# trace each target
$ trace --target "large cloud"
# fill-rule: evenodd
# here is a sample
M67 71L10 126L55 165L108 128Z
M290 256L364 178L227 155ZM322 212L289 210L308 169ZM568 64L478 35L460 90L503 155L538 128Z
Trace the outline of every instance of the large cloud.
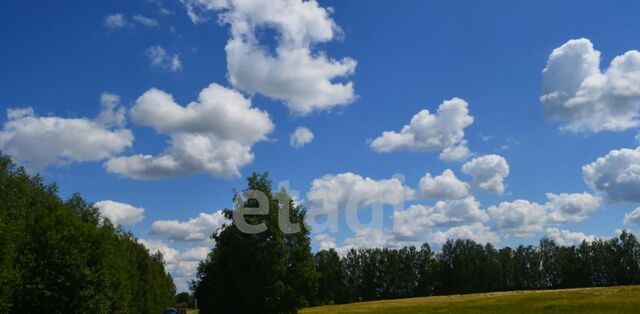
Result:
M469 196L469 184L458 179L451 169L446 169L440 176L432 177L430 173L426 173L420 180L419 185L418 195L423 198L432 199L460 199Z
M498 194L502 194L504 191L504 179L509 173L510 169L506 160L502 157L498 155L486 155L484 156L478 157L466 163L462 167L462 172L473 177L475 186L482 191Z
M550 200L545 204L550 212L548 213L547 222L552 223L576 222L586 219L588 214L603 206L600 198L588 193L575 193L571 194L563 193L559 194L547 193L546 197Z
M453 227L447 230L434 233L431 240L432 243L438 245L442 245L449 239L455 240L456 239L469 239L479 243L488 243L495 244L499 243L501 239L499 235L486 226L479 222L477 222L472 224Z
M458 200L439 201L434 206L420 205L412 205L405 210L393 212L393 231L401 236L410 237L415 237L430 232L432 228L445 226L460 225L465 223L480 222L487 221L489 217L485 211L480 208L480 204L472 196L467 198Z
M139 207L135 207L129 204L108 200L104 200L95 203L94 206L99 209L101 216L110 220L113 224L118 225L132 225L138 223L142 221L144 217L144 208Z
M114 158L105 163L109 171L122 174L129 177L140 179L154 179L206 172L218 177L228 178L240 175L240 168L253 161L252 145L267 138L267 134L273 130L274 126L267 113L251 106L251 102L236 91L213 83L200 92L198 100L183 107L176 103L171 95L157 89L151 89L138 98L131 112L131 116L137 123L155 128L160 133L170 135L169 147L159 156L142 155Z
M575 132L583 131L596 132L607 130L617 131L639 126L638 116L640 107L640 52L632 50L614 58L608 68L604 71L600 71L600 52L596 50L587 38L572 40L553 50L542 73L542 85L543 93L541 100L544 106L545 114L550 119L566 121L562 129Z
M123 128L124 118L124 110L117 108L118 97L112 94L103 94L102 103L103 108L97 119L80 118L40 117L35 114L32 108L7 109L7 120L0 132L0 150L25 164L32 170L40 170L51 164L73 162L79 162L96 161L111 157L131 147L134 138L130 130Z
M200 241L207 241L214 232L215 232L225 224L229 224L231 222L223 216L222 211L218 211L211 214L201 213L196 217L183 222L175 220L162 220L156 221L152 224L150 234L155 235L163 236L173 241L189 242Z
M496 206L490 206L487 210L491 218L495 223L495 228L503 233L513 236L523 237L532 235L542 230L546 221L546 211L545 206L520 199L512 202L503 202Z
M464 128L473 123L474 119L468 112L468 104L463 100L459 98L454 98L441 103L436 114L432 114L425 108L412 117L410 124L404 126L400 132L392 131L386 131L380 136L372 141L370 145L376 152L389 152L401 150L422 151L431 151L438 150L442 151L440 158L446 160L458 160L466 157L469 152L464 139Z
M584 181L593 189L604 194L609 202L627 202L636 203L640 202L640 148L634 149L623 149L610 151L606 156L598 158L596 161L582 167Z
M557 228L546 228L546 236L555 242L559 245L563 246L580 245L584 241L590 242L595 241L596 237L592 235L586 235L581 232L572 232L568 230L561 230Z
M333 59L322 52L317 52L313 49L315 44L331 41L342 33L330 16L331 10L323 8L314 0L309 1L295 0L183 0L190 16L195 23L205 20L207 11L214 10L220 11L220 21L231 26L231 36L225 48L227 55L228 78L234 86L248 93L260 93L266 96L284 101L292 113L304 115L317 110L323 110L350 103L356 99L352 82L335 82L354 73L357 62L351 58ZM271 52L269 47L260 41L258 32L265 28L273 29L278 33L276 46Z
M324 213L334 213L348 206L363 206L372 204L377 202L385 204L400 204L405 201L413 198L415 192L411 189L403 185L402 181L396 178L388 179L376 180L349 172L335 175L326 175L318 179L313 179L311 188L306 195L310 210L317 211Z

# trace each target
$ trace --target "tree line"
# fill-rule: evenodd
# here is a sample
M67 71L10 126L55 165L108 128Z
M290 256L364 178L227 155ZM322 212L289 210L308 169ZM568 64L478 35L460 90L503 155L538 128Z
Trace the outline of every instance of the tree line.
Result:
M342 257L334 250L322 250L312 255L308 230L293 234L283 233L278 226L278 215L282 208L280 203L284 190L273 193L268 174L254 174L248 178L248 190L259 190L268 196L269 214L244 217L251 224L266 223L268 230L257 234L242 233L232 224L225 226L212 235L215 244L205 260L200 263L192 289L202 314L219 313L296 313L298 308L315 305L334 304L363 301L424 296L520 290L587 287L636 284L640 283L640 244L634 235L625 231L617 238L582 243L576 246L561 246L546 237L537 245L497 248L490 244L483 245L470 240L448 240L437 253L427 243L420 247L351 249ZM306 212L303 206L293 204L289 199L291 223L301 222ZM235 193L234 202L240 200L244 207L259 207L255 200L242 198L241 193ZM224 215L233 220L232 210L226 210Z
M640 284L640 244L633 234L623 231L619 237L606 240L598 239L592 242L584 241L578 246L561 246L546 237L537 245L497 248L490 244L482 245L471 240L448 240L439 252L434 252L427 243L418 248L406 247L399 249L351 249L343 258L333 249L315 253L315 262L319 277L315 304L333 304L362 301L424 296L474 293L502 291L570 288Z
M175 286L171 277L165 269L163 258L159 252L152 254L129 232L125 232L99 216L98 210L76 193L66 201L59 198L56 184L45 184L42 177L28 175L24 169L15 165L8 157L0 155L0 313L161 313L163 308L175 303Z

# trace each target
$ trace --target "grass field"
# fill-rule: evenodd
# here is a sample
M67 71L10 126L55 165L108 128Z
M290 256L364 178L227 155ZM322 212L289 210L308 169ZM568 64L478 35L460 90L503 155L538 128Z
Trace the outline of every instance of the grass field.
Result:
M564 313L640 313L640 286L623 286L618 287L533 291L506 292L430 297L402 299L356 303L344 305L325 306L302 309L302 314L323 313Z

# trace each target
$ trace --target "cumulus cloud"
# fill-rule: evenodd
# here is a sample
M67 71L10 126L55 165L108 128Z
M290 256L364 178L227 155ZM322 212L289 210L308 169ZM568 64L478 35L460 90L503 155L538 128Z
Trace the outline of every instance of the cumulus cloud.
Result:
M432 177L430 173L426 173L420 180L419 183L418 196L423 198L432 199L459 199L467 197L469 194L469 184L458 179L451 169L446 169L440 176Z
M446 226L459 225L467 223L487 221L489 218L486 212L480 208L480 204L472 196L467 198L458 200L438 201L433 207L425 205L412 205L405 210L393 212L393 231L402 236L415 238L431 231L432 228Z
M51 164L96 161L111 157L131 147L134 138L130 130L123 128L124 120L124 111L116 107L117 103L112 100L107 103L103 100L103 110L96 119L78 118L64 118L52 116L40 117L35 114L32 108L7 109L7 119L0 133L0 150L26 165L30 169L37 171L42 169Z
M586 219L588 214L603 206L600 198L588 193L575 193L571 194L563 193L559 194L547 193L546 195L549 200L546 204L549 211L547 221L550 223L555 223L576 222Z
M225 224L230 224L229 220L225 218L222 211L218 211L211 214L201 213L196 217L183 222L175 220L161 220L153 222L150 233L153 235L163 236L173 241L188 242L207 241L214 232L215 232Z
M170 137L168 148L158 156L138 155L110 159L105 165L108 171L139 179L156 179L205 172L217 177L228 178L240 175L240 168L252 162L254 158L251 148L255 143L267 139L267 135L275 128L267 112L251 107L251 102L236 91L216 84L211 84L200 92L198 99L184 107L177 104L171 95L157 89L151 89L138 98L131 111L132 119L139 124L152 127L157 131Z
M142 221L144 217L144 208L139 207L135 207L131 205L125 203L117 202L109 200L105 200L94 203L94 206L99 209L100 215L105 218L109 219L114 225L133 225L138 223Z
M402 203L406 200L413 198L415 192L411 189L403 185L402 181L397 178L377 180L368 177L364 177L350 172L333 175L326 175L321 178L313 180L311 188L306 196L310 210L326 213L334 213L348 206L366 206L377 202L380 203L393 205Z
M479 243L487 243L496 244L500 242L500 236L493 231L488 227L479 222L473 223L474 224L453 227L445 231L439 231L433 234L431 242L437 245L442 245L449 239L455 240L456 239L469 239Z
M167 245L162 241L146 239L139 239L138 241L148 249L153 254L160 251L163 255L166 266L166 270L170 272L176 285L177 291L189 291L189 282L194 278L199 262L205 259L210 249L209 247L195 247L180 251Z
M551 119L565 121L562 130L577 132L619 131L639 126L638 120L640 105L640 52L632 50L614 58L607 69L603 71L600 68L600 53L587 38L573 39L553 50L542 73L542 86L543 92L541 98L546 116Z
M146 51L146 54L150 62L152 67L166 70L174 72L182 69L182 66L180 58L178 54L171 54L166 51L163 47L158 45L149 47Z
M101 96L100 102L102 107L102 109L100 113L96 119L96 122L104 126L109 127L116 127L120 128L124 127L126 120L126 111L124 107L119 106L120 102L120 96L112 93L104 92Z
M494 222L496 229L508 235L520 237L532 235L542 230L546 221L546 211L545 206L520 199L512 202L503 202L496 206L492 206L487 209L488 214Z
M119 13L114 13L116 14L110 14L106 16L104 22L104 26L110 29L116 29L125 27L129 25L124 15Z
M552 240L559 245L564 246L580 245L584 241L591 242L597 239L592 235L586 235L581 232L572 232L568 230L561 230L557 228L546 228L546 237Z
M610 151L606 156L597 158L597 160L582 167L583 177L586 184L593 189L603 194L609 202L625 202L636 203L640 202L640 148L634 149L623 149Z
M206 12L214 10L220 12L219 19L222 23L229 24L231 35L226 46L228 77L233 86L251 94L257 93L283 101L292 113L304 116L314 111L325 110L353 102L356 98L352 81L335 81L343 80L354 73L357 62L352 58L332 59L323 52L314 50L315 44L331 41L342 33L330 16L331 10L321 7L317 1L287 0L254 0L250 1L234 0L183 0L191 20L197 23L206 20ZM270 47L260 42L258 31L268 27L278 33L276 46L271 52Z
M474 186L484 192L499 194L503 193L505 188L504 183L504 178L508 175L510 170L507 161L502 156L496 155L486 155L473 159L462 166L462 172L473 177L474 179Z
M313 141L314 137L314 135L311 130L305 127L299 127L295 129L295 130L290 136L290 145L295 148L300 148L305 145Z
M640 225L640 207L638 208L637 208L631 212L625 214L623 222L626 224L636 224Z
M372 149L378 152L389 152L401 150L420 151L429 151L442 150L440 158L444 160L457 160L465 158L469 152L464 139L464 128L473 123L474 119L468 114L468 103L459 98L453 98L442 103L435 114L430 113L426 108L422 110L412 117L410 124L404 126L400 132L392 131L386 131L380 136L372 141L370 145Z
M336 242L335 238L330 235L326 233L322 233L314 236L314 240L320 250L336 249Z

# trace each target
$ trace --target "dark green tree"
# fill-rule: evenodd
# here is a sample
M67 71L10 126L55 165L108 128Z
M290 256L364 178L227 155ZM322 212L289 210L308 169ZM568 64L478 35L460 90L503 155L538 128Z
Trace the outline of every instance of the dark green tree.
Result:
M246 233L240 230L231 210L225 210L226 218L234 220L231 224L224 227L212 236L215 241L215 245L204 262L199 265L196 280L192 285L201 313L296 313L298 308L310 305L317 286L317 278L310 246L309 232L303 224L306 209L293 203L283 190L273 195L268 174L259 174L255 173L248 178L248 186L245 191L260 191L267 197L267 214L245 216L246 222L251 225L265 224L267 230L257 233ZM300 226L300 232L286 233L280 228L278 218L287 205L290 222ZM247 208L259 208L260 203L257 199L236 193L233 202Z

